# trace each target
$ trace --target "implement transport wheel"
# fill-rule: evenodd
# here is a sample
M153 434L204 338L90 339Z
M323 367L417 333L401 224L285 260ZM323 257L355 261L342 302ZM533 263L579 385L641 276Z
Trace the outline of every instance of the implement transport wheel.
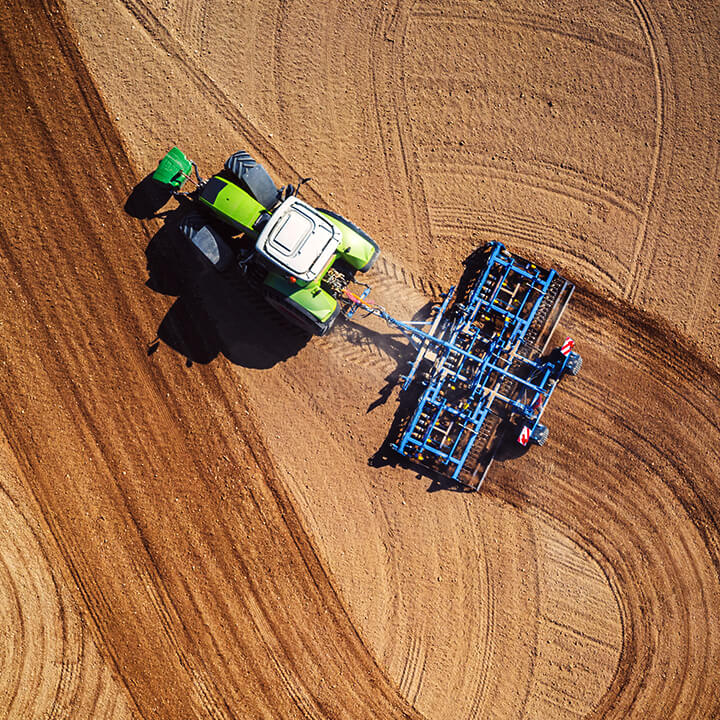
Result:
M547 440L549 433L548 427L541 424L538 424L535 429L531 436L531 441L535 444L539 446L543 446Z
M566 367L566 372L573 376L577 376L579 373L582 366L582 358L579 354L575 352L571 352L568 356Z

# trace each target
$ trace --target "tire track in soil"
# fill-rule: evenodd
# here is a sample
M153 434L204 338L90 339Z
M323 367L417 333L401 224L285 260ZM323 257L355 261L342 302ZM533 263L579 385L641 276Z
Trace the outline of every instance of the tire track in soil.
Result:
M132 718L132 712L118 687L101 664L99 672L92 667L99 660L95 646L89 639L83 624L56 568L57 562L43 532L42 522L35 516L15 462L7 457L7 439L0 433L2 473L0 485L0 504L4 539L0 546L0 595L3 599L3 624L5 628L4 670L0 684L0 717L84 718L88 710L97 718ZM100 703L108 703L110 697L114 698L107 711L102 709ZM8 604L8 592L13 600Z
M188 43L193 47L198 57L202 57L204 53L204 48L206 29L208 7L207 0L186 0L181 5L181 13L186 19L184 25L184 29Z
M429 239L428 206L422 177L418 170L417 145L413 140L412 125L409 115L403 63L406 51L407 28L412 18L415 0L398 0L391 8L383 7L383 13L373 25L370 47L371 57L370 61L372 96L377 125L377 133L389 182L389 189L396 199L395 228L409 228L400 232L412 240L406 247L415 249L413 265L417 266L417 246Z
M563 267L571 268L581 266L585 275L611 291L620 291L623 283L589 254L585 255L573 248L582 246L580 242L567 243L568 237L576 241L583 239L580 235L531 218L514 214L496 212L492 216L461 208L456 208L445 206L436 206L431 213L431 219L436 237L446 236L464 240L469 230L489 235L493 239L508 237L520 241L515 249L521 256L527 249L533 252L540 249L556 263L561 257ZM627 269L616 254L614 258L623 270L623 275L627 274Z
M435 162L422 162L423 169L432 173L454 173L521 183L535 189L539 189L585 203L589 200L608 204L638 220L641 218L643 208L632 199L624 196L606 186L600 178L590 178L566 167L538 160L532 163L524 162L514 162L512 167L505 167L504 159L496 158L492 164L481 160L474 161L464 158L448 164L439 165ZM540 175L541 169L560 177L557 180Z
M647 542L640 542L639 535L647 528L648 533L654 535L659 533L661 525L639 502L623 508L623 514L634 518L634 524L625 523L623 536L625 539L636 538L639 551L644 558L653 555L652 546ZM664 548L654 554L660 556L659 566L669 578L662 586L679 587L687 583L687 574L685 566L678 563L673 555ZM610 444L615 446L616 452L623 453L632 457L634 467L644 467L649 470L651 464L640 454L627 449L627 440L618 437L611 440ZM674 617L679 613L682 618L682 629L677 633L686 638L691 637L687 610L692 598L691 594L685 593L679 604L680 612L673 612ZM639 674L638 667L644 667L648 676L653 658L651 652L646 651L641 658L633 649L633 671L630 681L636 680ZM630 600L634 594L625 592L623 599L627 602L631 617L637 612L639 608L645 608L652 604L654 594L649 594L634 604ZM636 623L633 630L640 638L644 636L648 647L654 648L655 644L651 623ZM684 672L689 658L687 645L678 645L673 659ZM578 421L583 421L587 414L578 415L571 411L569 415ZM654 574L653 584L658 584L662 576L660 571ZM684 682L685 674L681 674L679 686ZM615 497L615 507L620 506L620 501ZM588 427L587 434L592 438L593 432ZM673 699L668 705L673 708L676 703ZM636 644L644 646L643 640L639 639ZM595 435L596 442L601 442L600 436ZM608 409L595 406L600 411ZM662 712L660 716L669 716ZM631 428L625 426L626 432ZM688 556L691 561L693 556ZM624 651L628 647L627 642Z
M458 22L483 24L495 27L499 25L549 34L586 45L592 45L607 52L615 54L642 65L649 65L644 49L626 38L603 29L566 18L562 18L564 26L558 24L560 18L544 14L526 13L519 15L501 10L497 7L478 13L453 8L448 10L447 4L440 13L434 7L424 10L420 9L415 12L415 16L425 21L433 21L441 23Z
M14 57L7 42L0 43L5 51L0 57L9 68L17 86L27 99L27 109L39 126L39 133L45 156L54 158L56 164L55 173L59 165L65 184L65 189L74 200L79 197L71 173L65 174L72 166L65 161L61 147L55 140L41 114L42 110L38 105L24 78L24 65ZM17 238L11 239L0 226L0 243L4 249L3 257L13 270L9 276L9 285L15 284L21 298L31 298L33 293L18 265L12 258L17 248ZM42 218L46 208L42 204L42 198L36 200L35 188L42 185L42 179L35 182L29 181L24 177L15 177L14 188L20 192L28 205L38 204L31 226L41 236L45 229L35 218ZM26 145L21 126L11 123L0 129L0 141L7 147L13 147L20 157L32 157L35 153ZM81 595L92 602L94 607L110 612L110 604L97 588L91 589L81 581L78 585ZM26 327L39 331L50 322L62 327L62 322L51 306L52 321L40 307ZM59 26L53 25L48 38L54 34L60 47L64 50L68 50L67 39ZM54 542L64 555L67 547L48 518L48 528ZM14 409L7 393L0 402L9 417ZM74 203L70 212L75 220L82 221L85 217L75 209ZM33 277L42 277L37 260L34 260ZM69 571L76 581L79 579L74 571L73 563L69 561ZM87 99L86 88L81 85L76 89ZM115 156L109 156L109 168L115 167ZM49 13L58 14L59 10L50 5ZM32 400L37 399L32 391L26 394ZM72 268L68 267L68 276L73 277ZM110 269L107 276L112 279L113 273ZM43 326L38 323L37 318L43 319ZM9 365L7 360L3 358L3 365ZM69 359L74 359L76 353L72 353ZM104 136L100 143L106 143ZM49 345L53 346L48 335ZM63 259L62 265L68 265ZM8 134L13 139L9 142Z
M495 615L495 594L487 556L485 551L486 547L482 537L482 532L473 529L473 533L479 535L479 542L474 545L483 549L482 557L483 563L483 571L482 584L485 589L485 596L479 604L483 611L479 619L481 627L482 647L478 664L479 669L477 675L470 705L469 719L474 720L482 716L481 714L486 705L487 694L490 688L488 682L494 650L496 626ZM472 519L468 508L467 513L470 527L474 527Z
M548 257L563 258L564 267L583 266L585 279L597 282L616 296L622 296L628 280L634 272L633 259L625 260L615 253L613 257L622 270L616 277L611 264L604 268L597 256L597 251L582 254L574 247L583 248L584 242L566 243L567 237L583 240L570 229L564 231L547 224L510 214L496 213L484 223L480 221L479 214L468 209L437 205L429 209L430 230L436 238L451 235L454 229L459 237L469 228L488 233L522 240L526 247L541 247L548 253ZM585 204L591 202L607 203L639 222L635 209L625 200L603 187L595 190L580 187L575 183L568 189L567 180L560 182L547 181L527 170L504 171L484 163L454 163L449 166L456 172L472 172L476 176L519 182L530 188L538 189ZM498 222L500 218L507 219L505 225ZM608 248L603 252L611 252Z
M19 594L18 583L5 558L6 553L4 549L0 561L0 590L3 601L3 625L9 628L14 626L18 639L13 645L8 633L3 653L6 670L3 674L0 697L3 701L4 712L8 716L11 703L16 702L21 684L22 672L25 662L23 656L16 660L26 645L26 633L23 615L23 605Z
M643 431L641 418L653 409L624 400L655 382L652 360L645 358L634 375L644 379L626 390L613 385L593 385L584 373L580 385L565 389L568 400L565 414L571 425L583 425L572 432L597 450L598 466L589 477L555 478L551 487L542 482L520 488L505 471L503 475L520 498L556 519L582 538L582 544L601 564L616 591L624 616L624 646L615 681L591 717L666 717L713 716L719 707L709 691L715 681L697 668L715 667L711 658L718 655L717 629L711 623L712 609L718 598L718 508L707 493L717 494L712 469L718 462L716 449L704 469L692 461L694 445L668 444L670 430L656 437ZM618 329L609 326L607 303L580 296L581 312L572 315L579 318L586 348L594 346L599 353L612 353L611 362L620 362L603 336L605 332L628 339L657 337L658 348L667 342L667 334L652 326L647 334L631 312ZM704 430L718 434L718 417L708 416L701 406L716 407L716 372L697 363L696 370L705 375L705 381L678 405L663 400L664 393L648 395L672 417L680 413L677 428L701 426L684 421L685 412L696 413ZM570 448L554 446L550 455L576 454L574 437ZM715 389L709 397L702 392L710 376L715 378ZM553 456L535 461L541 465L557 462ZM696 484L704 475L705 492ZM670 517L678 519L668 528ZM601 315L594 316L593 304ZM541 479L541 469L533 475Z
M383 541L383 563L385 575L387 579L386 586L391 591L386 593L386 601L389 607L388 617L400 617L400 609L404 601L402 587L399 581L401 573L402 560L399 555L394 544L390 541L393 537L394 529L387 507L382 503L378 503L378 507ZM394 643L403 637L398 629L397 635L393 639ZM383 666L388 667L390 662L385 661ZM369 499L370 504L374 504L374 498ZM407 701L408 696L403 695Z
M641 0L629 0L638 20L646 40L651 59L656 92L656 112L655 145L651 169L647 183L647 189L643 212L637 234L631 264L631 274L623 297L632 304L636 304L639 293L647 278L652 262L647 263L647 267L641 266L641 259L647 251L647 228L656 190L657 178L666 134L666 99L669 95L668 80L661 66L658 49L663 42L647 5Z
M234 716L215 684L200 665L184 650L175 628L183 627L183 623L159 574L156 562L153 560L149 565L142 565L138 562L134 562L134 571L156 613L159 620L177 658L191 680L192 686L195 692L196 705L201 708L214 720L230 720ZM150 546L145 541L144 546L148 556L152 558ZM142 538L142 531L136 522L135 526ZM128 513L132 516L130 508L126 506Z
M416 628L410 631L410 641L399 683L399 689L402 696L408 699L411 705L415 704L421 689L427 661L427 649L423 640L422 629Z
M149 35L155 44L171 57L182 69L198 90L219 109L235 131L243 135L256 155L275 172L278 177L301 177L302 173L297 170L238 108L233 101L219 86L216 82L187 58L177 40L166 28L147 3L142 0L119 0ZM312 186L305 186L304 192L312 204L326 206L329 202Z
M275 96L277 99L279 113L283 113L287 111L284 95L281 90L283 83L283 64L281 56L282 40L282 33L287 24L289 4L282 2L276 4L274 28L272 34L272 60L273 64L271 73L275 88Z
M113 239L135 232L135 225L115 213L129 189L119 171L129 171L127 162L117 151L117 139L74 48L64 33L59 8L51 4L52 25L40 7L19 23L6 22L5 47L25 47L21 30L32 21L35 36L42 39L23 60L23 76L32 78L36 61L58 74L69 73L80 86L64 82L61 96L53 95L53 85L36 92L19 83L9 108L18 118L12 129L35 143L35 167L16 167L11 188L16 194L35 184L35 172L45 180L46 189L57 178L53 193L56 213L48 215L56 260L39 275L35 256L24 251L30 238L37 240L21 212L5 214L5 222L14 221L12 239L3 231L4 262L12 265L12 281L2 291L19 302L4 302L7 337L15 339L6 356L13 393L25 399L26 412L20 421L10 392L3 392L0 409L4 427L12 429L12 446L50 523L71 574L88 609L105 650L123 679L131 677L137 701L163 706L161 685L151 689L148 678L125 665L130 659L117 616L127 599L117 585L124 576L134 587L133 607L141 614L148 594L147 576L135 577L136 566L131 537L154 552L149 558L170 595L178 592L167 547L167 521L208 538L186 515L184 522L157 514L160 496L144 506L142 484L169 472L178 493L188 470L201 485L216 450L221 458L238 456L236 435L222 436L222 418L228 411L237 430L244 420L248 446L259 471L239 492L249 494L250 505L220 505L210 510L216 523L220 512L241 512L253 538L270 537L267 553L246 544L243 555L231 550L232 568L242 568L248 550L263 559L258 567L244 566L247 582L268 583L258 568L268 566L281 539L286 541L283 561L297 564L288 597L306 599L306 608L325 610L318 626L287 628L282 621L292 604L277 609L268 605L279 593L250 587L246 605L257 602L255 626L274 634L283 671L297 661L296 634L310 648L330 628L339 628L314 656L326 677L338 680L337 669L352 667L356 673L323 709L323 716L335 705L346 703L341 715L415 716L389 686L347 619L277 478L247 420L229 407L218 418L202 401L203 389L184 387L183 375L166 368L149 369L135 342L150 315L144 292L134 294L134 282L112 268L129 266L128 277L142 276L141 261L113 244ZM110 560L115 572L106 574L93 546L99 509L92 497L110 505L114 520L131 530L121 551ZM189 676L206 707L194 709L217 717L223 714L208 702L206 676L180 673L169 655L143 661L143 671L163 670L166 687L179 691L178 680ZM240 612L234 571L224 564L222 550L235 547L221 519L217 552L209 555L219 563L219 573L207 580L224 583L212 596L234 602L233 613ZM99 169L91 181L83 172L61 176L57 171L79 147L93 149ZM186 620L160 635L202 667L197 651L209 652L206 640L198 647L189 642ZM257 668L250 654L248 688L265 682L265 693L273 686L272 673L264 680L262 661ZM154 610L134 638L156 638L157 591ZM58 122L67 122L66 103L72 103L73 134L65 132L63 143L55 143ZM84 511L92 523L63 506L74 491L85 500ZM200 442L179 428L193 428L198 423L216 429ZM211 371L206 370L201 386L228 400ZM36 111L22 121L17 110L31 98ZM66 292L55 301L46 291L54 282ZM63 457L48 461L57 448L52 439L63 441ZM317 667L299 664L294 672L311 676ZM71 463L74 476L60 480L65 461ZM108 363L108 342L123 364ZM179 393L195 394L188 406L174 397ZM182 532L171 546L188 542L192 536ZM6 18L22 9L7 5L3 11ZM302 683L292 680L296 705ZM53 420L49 437L37 431ZM284 576L270 569L269 583ZM101 223L101 208L108 208L107 223ZM112 237L97 231L111 224ZM328 703L328 695L315 686L314 691ZM160 624L169 622L166 610L160 613ZM43 152L42 144L51 144L54 152ZM285 716L280 699L275 707ZM118 407L118 390L125 404ZM183 691L174 700L183 704ZM97 345L88 353L88 341Z
M532 552L534 573L533 576L534 581L533 586L534 596L536 599L536 608L535 617L533 623L531 647L537 648L539 645L539 602L542 597L540 589L540 577L537 552ZM519 717L524 718L527 716L527 707L531 699L531 694L536 674L537 658L537 653L530 653L530 667L523 693L523 698L519 708ZM531 546L536 546L536 538L532 523L528 522L527 525L531 539ZM493 598L493 604L495 604L494 597Z
M345 362L349 362L365 367L371 362L374 370L386 374L391 373L409 352L409 345L399 331L382 323L374 322L369 325L363 321L363 310L359 309L350 321L339 322L331 333L314 341L319 345ZM437 283L405 268L388 257L386 253L382 253L368 276L359 275L358 279L367 280L373 290L367 301L383 306L394 316L401 320L409 320L414 313L431 301L437 301L443 291ZM463 269L458 262L458 273Z

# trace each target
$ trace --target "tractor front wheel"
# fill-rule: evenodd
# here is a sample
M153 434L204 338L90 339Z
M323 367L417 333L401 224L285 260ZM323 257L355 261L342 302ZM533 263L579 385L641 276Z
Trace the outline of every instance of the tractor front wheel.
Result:
M240 187L248 192L267 210L271 210L280 200L280 191L264 167L260 164L246 151L239 151L228 157L223 168L236 180Z

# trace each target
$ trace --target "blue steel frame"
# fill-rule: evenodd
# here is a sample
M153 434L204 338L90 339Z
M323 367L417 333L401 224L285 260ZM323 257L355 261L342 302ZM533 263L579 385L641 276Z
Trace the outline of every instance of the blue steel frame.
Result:
M399 453L422 465L429 466L458 481L475 444L490 419L498 421L512 418L529 427L532 436L555 388L567 365L567 357L557 351L546 357L539 357L540 349L532 346L528 334L554 281L562 280L554 270L544 270L525 260L509 254L500 242L488 244L484 268L451 307L455 288L450 289L432 320L425 323L410 323L395 320L382 307L361 303L368 311L379 316L406 335L419 352L403 382L406 391L416 378L423 359L429 356L431 367L419 380L424 388L411 418L392 447ZM429 332L421 328L430 324Z

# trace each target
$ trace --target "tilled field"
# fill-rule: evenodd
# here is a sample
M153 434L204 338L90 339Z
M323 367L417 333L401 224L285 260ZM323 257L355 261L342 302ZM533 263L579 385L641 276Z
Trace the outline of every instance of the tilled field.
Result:
M712 4L529 2L429 3L346 3L123 0L31 3L9 0L0 11L3 191L0 195L0 323L4 341L0 350L0 614L3 630L0 718L387 718L712 718L720 716L720 499L720 313L718 271L718 11ZM547 413L550 442L515 461L496 464L481 494L449 493L393 463L375 462L397 407L394 380L408 356L405 342L384 327L361 319L311 342L284 325L235 279L217 281L161 220L138 222L123 211L132 189L175 142L211 174L234 149L247 148L282 182L313 175L304 197L349 216L376 237L385 253L372 273L373 296L399 317L409 317L460 276L462 258L487 239L500 239L519 253L557 267L579 287L561 328L574 336L585 361L581 376L558 391Z

